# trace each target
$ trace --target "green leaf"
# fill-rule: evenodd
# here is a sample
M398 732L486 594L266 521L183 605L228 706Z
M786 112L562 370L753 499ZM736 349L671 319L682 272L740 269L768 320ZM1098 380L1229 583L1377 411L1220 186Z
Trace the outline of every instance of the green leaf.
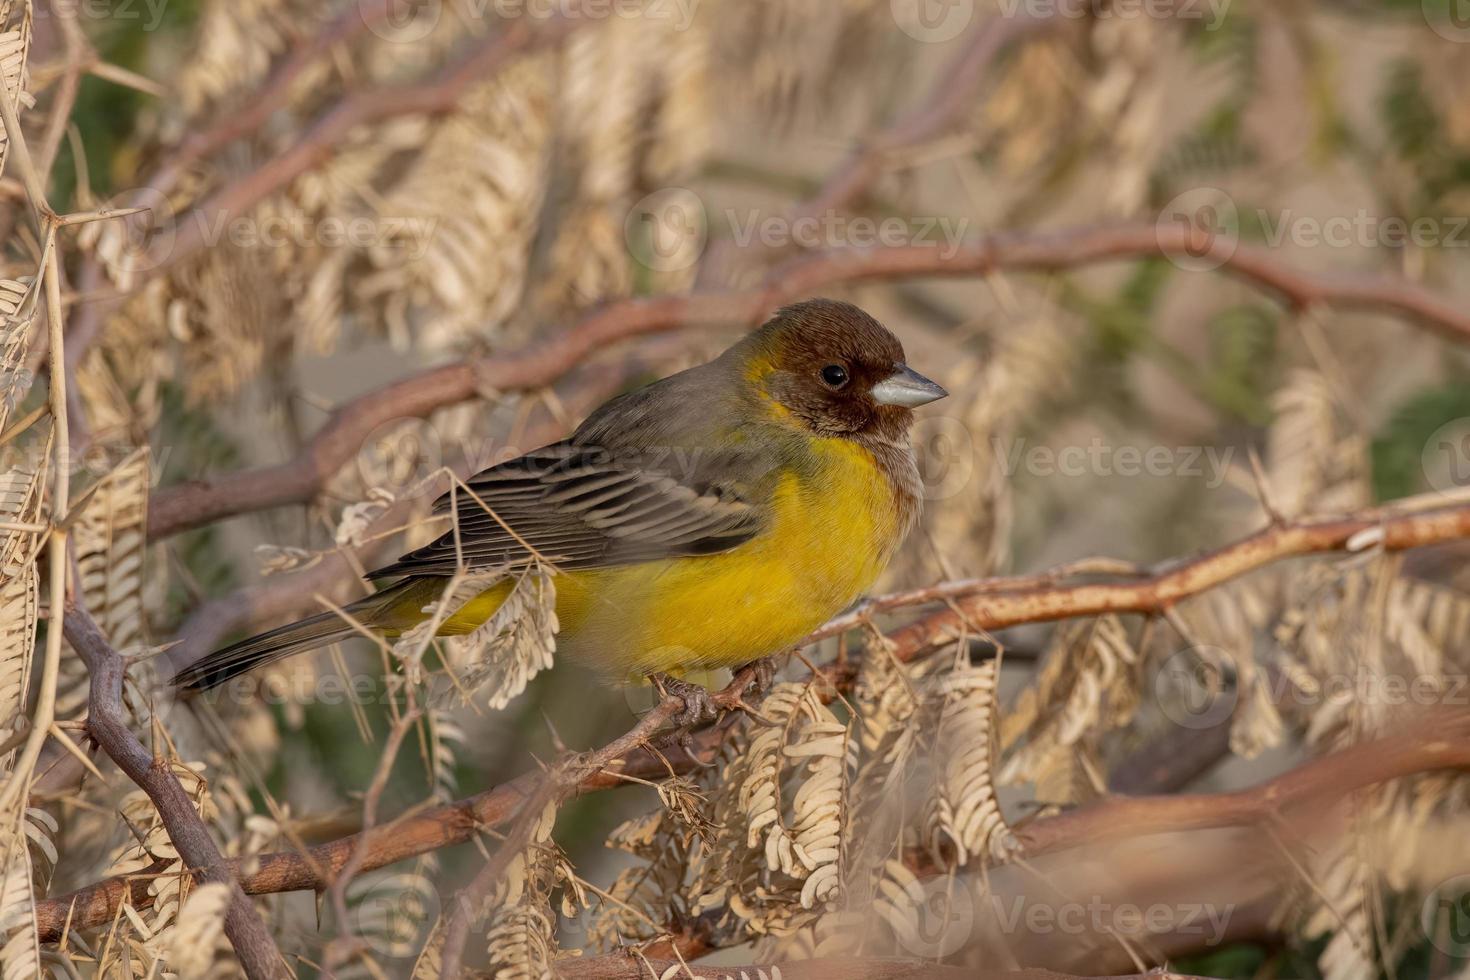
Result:
M1470 419L1470 378L1461 381L1419 391L1400 404L1375 436L1372 446L1373 485L1377 500L1387 500L1406 496L1429 489L1424 468L1424 455L1431 436L1442 427L1459 419Z

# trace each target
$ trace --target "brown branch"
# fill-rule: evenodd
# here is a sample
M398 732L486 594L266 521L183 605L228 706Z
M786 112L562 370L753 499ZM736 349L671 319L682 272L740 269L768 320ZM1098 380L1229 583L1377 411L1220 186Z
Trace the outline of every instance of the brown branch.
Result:
M209 127L192 132L172 151L148 184L150 188L165 196L171 192L182 175L196 163L215 154L230 143L255 133L276 111L284 106L301 74L335 47L349 42L387 17L395 0L360 0L342 9L338 16L307 42L296 46L273 70L259 89L241 102L236 110L220 113Z
M365 438L377 427L392 420L421 417L488 391L524 391L547 386L567 374L595 352L615 342L684 326L729 322L754 317L761 308L756 301L734 306L723 298L666 298L621 302L586 317L576 328L508 355L465 361L431 369L356 398L335 411L296 457L286 463L173 485L154 494L149 507L149 536L155 540L237 514L314 499L327 480L359 451Z
M328 890L340 935L327 945L324 955L324 973L329 977L335 977L337 967L362 949L363 941L354 935L348 908L348 888L358 873L365 855L365 847L359 846L349 857L339 874L334 876ZM363 800L362 811L362 828L369 831L376 825L378 807L405 738L423 713L415 707L403 712L394 722Z
M1418 513L1387 507L1352 517L1273 527L1244 540L1125 584L1057 585L1052 575L972 580L880 598L855 617L838 620L845 630L874 611L947 599L945 608L893 634L895 655L906 660L922 655L958 633L955 608L970 617L970 630L1108 612L1151 612L1283 558L1342 550L1352 538L1371 532L1379 537L1375 546L1396 550L1470 536L1470 505ZM532 772L483 793L427 810L391 826L363 832L368 836L361 870L367 871L469 839L479 829L503 824L536 790L542 776ZM1454 745L1443 732L1459 733L1465 721L1455 720L1434 739L1420 735L1348 748L1323 769L1320 762L1307 765L1308 774L1289 784L1300 801L1332 791L1336 777L1350 778L1343 791L1412 772L1470 766L1470 738ZM263 855L241 885L251 894L322 888L359 848L361 834L314 846L307 855L285 852ZM714 757L730 723L729 719L696 735L692 757L681 745L667 740L654 752L630 749L619 768L610 762L579 780L575 792L586 793L624 784L618 773L656 779L668 773L664 759L683 772ZM74 901L74 926L81 928L109 921L119 900L130 891L139 908L150 900L140 884L116 877L38 906L42 935L54 937ZM1254 817L1260 811L1226 793L1224 806L1212 810L1208 797L1198 797L1182 811L1175 809L1176 796L1131 800L1127 828L1166 826L1171 819L1208 822L1214 812L1232 818ZM1024 838L1039 850L1052 850L1079 841L1078 812L1030 824ZM722 694L742 690L750 675L743 671ZM602 749L594 758L614 759L626 746L620 741L614 754ZM1276 799L1280 788L1263 791L1265 798Z
M493 75L515 58L561 39L581 22L577 17L558 16L533 29L525 17L512 21L493 40L482 44L429 81L413 85L389 86L354 93L333 107L307 129L297 142L242 178L223 188L179 218L179 232L148 276L158 275L190 256L207 242L205 234L213 216L244 214L261 201L331 156L337 143L356 128L399 116L419 114L436 115L454 111L470 86Z
M1470 537L1470 503L1422 512L1408 512L1395 506L1373 509L1347 516L1274 525L1226 547L1168 565L1163 571L1121 583L1005 587L1005 580L970 580L907 593L873 603L874 610L926 601L950 600L951 606L893 634L901 649L923 649L983 630L1108 613L1159 613L1179 602L1282 559L1354 549L1358 553L1376 548L1391 552Z
M1111 797L1094 804L1034 822L1016 832L1026 856L1035 856L1122 837L1261 824L1293 809L1331 804L1358 790L1413 773L1470 769L1470 711L1445 709L1431 712L1400 732L1373 742L1360 744L1309 762L1259 785L1235 792L1151 797Z
M1091 263L1200 252L1188 229L1149 224L1081 228L1047 233L999 233L972 242L955 252L921 245L837 249L804 256L778 270L765 286L750 290L624 300L592 312L572 328L511 354L460 362L432 369L356 398L339 409L294 459L287 462L163 488L149 501L149 537L157 539L241 513L312 500L330 476L348 461L375 427L390 419L421 416L474 397L484 390L513 391L543 386L556 380L593 353L615 342L687 326L749 324L777 305L839 283L933 276L974 276L1001 270L1053 272ZM1390 311L1414 317L1449 338L1470 341L1470 314L1408 281L1333 276L1281 267L1268 250L1240 245L1230 254L1223 267L1240 277L1273 290L1296 309L1324 305ZM1215 242L1207 247L1225 254L1229 243Z
M233 892L225 917L224 929L247 976L262 979L286 976L285 964L261 916L237 881L237 867L228 865L166 759L153 757L129 728L122 705L123 661L91 616L78 606L68 604L63 621L66 638L85 662L91 675L87 723L89 735L133 782L143 789L153 803L181 859L194 870L195 882L224 882Z
M993 16L971 31L969 43L946 65L922 101L885 128L863 139L825 179L815 194L794 206L786 216L790 225L828 214L858 201L899 154L935 138L961 114L971 108L976 88L999 54L1021 39L1064 22L1053 15ZM732 239L721 239L714 244L698 272L697 285L702 289L722 278L736 244Z
M355 582L360 590L359 568L349 556L364 565L384 555L391 541L384 539L358 550L328 554L316 566L294 573L277 575L262 583L207 601L193 611L178 632L176 644L169 650L169 660L177 666L187 665L207 653L234 629L310 611L321 611L313 596L339 593L344 582ZM639 359L577 378L575 389L564 396L567 409L574 413L587 411L613 394L646 365ZM397 502L375 520L363 537L370 540L402 524L411 516L413 501L405 499ZM560 421L544 420L531 425L523 435L531 445L541 445L565 433Z
M952 60L934 83L926 99L913 110L859 145L825 181L816 194L793 210L792 219L815 216L852 204L872 185L895 154L934 139L956 118L973 108L975 89L998 55L1014 43L1060 22L1055 16L993 16L973 32L971 43Z
M1037 820L1019 832L1027 855L1056 851L1115 835L1246 824L1288 807L1325 803L1364 786L1415 773L1470 767L1470 715L1461 713L1420 723L1404 733L1378 742L1360 744L1307 764L1252 790L1215 795L1146 797L1110 800L1058 816ZM369 871L434 850L464 842L481 830L504 823L535 793L543 777L538 773L528 773L496 788L371 831L361 870ZM247 895L301 890L321 890L359 846L359 834L311 847L306 855L282 851L250 859L254 870L239 879ZM70 909L73 928L88 928L110 921L121 898L130 892L136 908L147 907L151 901L144 882L115 877L36 905L42 941L55 941ZM654 779L669 772L657 755L641 749L628 753L621 766L608 765L578 782L575 792L586 793L626 784L619 773ZM684 771L714 756L724 732L718 728L699 733L695 760L670 741L657 747L676 771ZM227 865L238 874L241 861L230 861Z
M497 851L465 889L457 897L445 931L440 974L446 980L459 976L464 947L470 926L476 918L487 913L485 901L492 887L501 880L510 861L530 845L533 831L543 809L549 804L558 805L580 792L584 782L595 777L645 745L684 705L679 697L665 697L626 733L594 752L564 760L545 775L535 778L535 786L523 794L516 805L517 825L505 838Z
M558 41L581 23L582 18L559 16L534 29L521 17L430 80L412 85L389 86L357 92L342 100L312 123L294 144L181 215L173 222L174 234L160 238L150 262L136 276L133 291L182 262L207 244L207 231L222 217L245 215L255 205L330 157L339 142L356 128L404 115L421 114L438 115L453 111L469 87L492 76L517 57ZM283 65L261 93L268 104L283 100L298 73L337 38L354 34L346 11L335 26ZM119 308L129 294L111 294L79 306L69 351L78 363L98 335L105 319ZM193 153L204 156L247 132L223 121L207 133ZM82 279L96 288L103 281L95 260L85 263ZM179 175L166 169L153 179L169 187ZM375 10L363 10L363 18L377 17ZM355 14L359 3L348 7Z
M1039 969L1009 971L981 970L904 959L831 957L818 960L780 962L779 976L788 980L1085 980L1077 976ZM733 980L737 978L775 975L771 964L702 966L677 960L642 958L627 952L601 956L569 959L557 964L556 975L565 980L659 980L664 976L700 980ZM1089 980L1202 980L1177 973L1150 973L1126 977L1094 978Z

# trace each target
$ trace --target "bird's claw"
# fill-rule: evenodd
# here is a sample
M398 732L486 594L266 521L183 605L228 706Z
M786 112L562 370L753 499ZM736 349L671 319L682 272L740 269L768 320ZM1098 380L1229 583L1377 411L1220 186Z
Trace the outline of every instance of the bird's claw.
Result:
M752 680L746 689L758 695L762 695L770 689L774 682L777 666L774 657L767 657L752 662L744 666L751 668L753 672Z
M683 706L671 719L676 726L694 726L718 717L720 709L710 692L701 685L664 674L654 674L649 678L664 697L676 697L682 700Z

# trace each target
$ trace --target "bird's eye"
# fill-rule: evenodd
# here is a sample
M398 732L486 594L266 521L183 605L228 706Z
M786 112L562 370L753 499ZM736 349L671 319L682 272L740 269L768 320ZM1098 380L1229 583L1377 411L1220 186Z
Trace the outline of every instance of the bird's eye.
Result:
M824 382L832 388L840 388L848 382L849 378L848 372L842 365L832 364L822 368L820 373Z

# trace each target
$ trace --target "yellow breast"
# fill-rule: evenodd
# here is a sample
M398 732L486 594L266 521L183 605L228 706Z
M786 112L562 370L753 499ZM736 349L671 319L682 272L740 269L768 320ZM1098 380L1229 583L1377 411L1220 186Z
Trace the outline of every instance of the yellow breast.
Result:
M893 491L868 451L845 439L817 439L805 466L782 475L774 494L769 527L758 536L727 553L560 575L555 579L562 632L558 649L575 658L621 674L734 666L774 653L796 641L866 592L887 564L901 532Z

